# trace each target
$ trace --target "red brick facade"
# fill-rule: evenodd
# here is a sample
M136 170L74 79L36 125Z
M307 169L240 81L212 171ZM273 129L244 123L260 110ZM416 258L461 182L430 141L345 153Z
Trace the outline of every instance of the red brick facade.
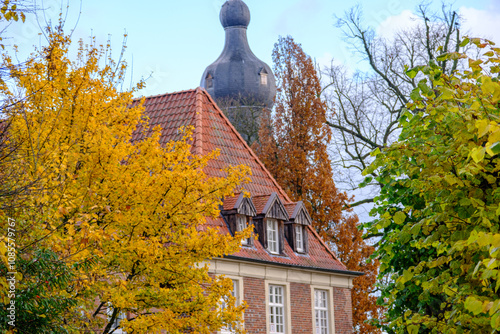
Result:
M351 289L346 288L333 287L334 302L335 322L335 330L336 334L350 334L353 332L352 321L352 310L351 293Z
M244 299L248 305L244 315L245 322L244 326L248 334L249 333L267 333L266 324L266 316L265 283L263 279L245 277L243 280L244 290Z
M267 333L267 326L266 311L267 305L265 289L266 287L264 279L245 277L243 279L244 299L248 305L244 315L245 320L244 327L248 334L252 334ZM314 333L313 311L314 303L310 284L290 282L289 286L290 292L290 302L286 304L290 308L291 318L291 332L287 330L287 333L298 334L310 334ZM353 332L352 323L352 315L351 292L349 288L333 287L333 300L335 321L335 334L350 334Z
M311 289L310 285L301 283L290 283L290 299L292 327L292 334L306 334L313 333L312 305L311 294Z

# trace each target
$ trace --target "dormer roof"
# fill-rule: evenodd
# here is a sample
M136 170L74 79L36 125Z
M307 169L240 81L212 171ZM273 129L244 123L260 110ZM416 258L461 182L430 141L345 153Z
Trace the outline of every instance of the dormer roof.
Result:
M242 214L248 216L256 216L257 214L256 209L250 197L245 197L243 193L241 193L235 196L225 198L223 202L223 211L226 213L233 213Z
M303 225L310 225L312 224L312 220L306 208L304 203L301 201L294 203L289 203L285 204L285 207L290 218L289 217L289 222L298 224Z
M269 195L255 196L253 200L257 211L257 215L266 218L272 218L287 221L289 218L288 214L282 202L279 198L277 194L274 192Z

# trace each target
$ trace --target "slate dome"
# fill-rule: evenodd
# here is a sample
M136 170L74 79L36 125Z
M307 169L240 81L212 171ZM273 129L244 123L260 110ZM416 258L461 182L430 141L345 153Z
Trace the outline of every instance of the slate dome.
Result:
M225 43L223 51L216 61L206 68L202 76L200 85L215 99L228 98L244 106L249 104L253 106L272 107L276 90L276 84L274 76L270 67L254 55L250 48L247 38L247 27L250 21L250 12L246 4L240 0L228 0L223 5L220 12L220 20L225 32Z
M229 0L223 4L222 8L220 12L220 20L223 27L226 28L230 26L239 26L248 27L250 20L250 12L248 7L243 1L239 0Z

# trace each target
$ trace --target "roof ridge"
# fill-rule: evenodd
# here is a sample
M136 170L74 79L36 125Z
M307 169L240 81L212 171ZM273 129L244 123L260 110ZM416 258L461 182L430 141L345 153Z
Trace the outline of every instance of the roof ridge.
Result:
M215 107L215 108L220 114L229 127L243 144L248 151L249 151L251 155L271 180L284 198L287 202L292 202L286 193L271 174L265 166L260 160L254 152L248 145L247 143L242 137L222 111L207 91L203 87L198 87L197 90L201 91L199 92L205 93L209 100Z
M203 154L202 145L203 147L202 136L203 119L202 116L203 112L202 95L201 97L202 92L200 88L196 88L195 93L195 113L194 117L195 125L195 131L194 135L195 139L195 152L198 156Z
M183 94L184 93L195 92L198 90L196 89L185 89L187 90L175 91L177 92L158 94L154 95L150 95L146 96L142 95L137 97L135 97L131 100L135 101L139 100L143 98L147 99L161 97L169 95Z

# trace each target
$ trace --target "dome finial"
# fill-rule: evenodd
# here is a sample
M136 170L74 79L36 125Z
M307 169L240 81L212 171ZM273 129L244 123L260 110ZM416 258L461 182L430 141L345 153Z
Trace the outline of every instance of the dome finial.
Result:
M248 7L243 1L239 0L227 0L223 5L220 12L220 19L221 23L224 28L236 26L239 27L248 27L250 20L250 12Z

